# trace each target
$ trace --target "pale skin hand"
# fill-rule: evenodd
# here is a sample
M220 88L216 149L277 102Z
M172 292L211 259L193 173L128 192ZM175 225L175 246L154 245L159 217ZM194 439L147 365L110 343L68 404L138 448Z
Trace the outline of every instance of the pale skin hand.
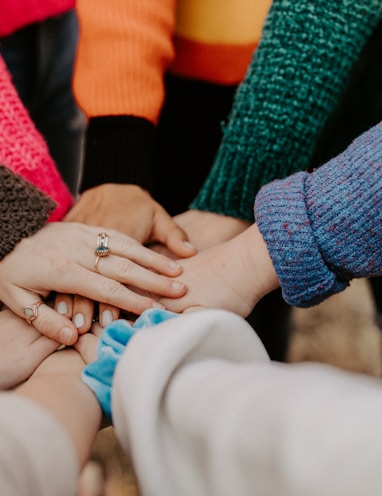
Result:
M255 224L242 233L228 241L201 251L193 257L181 261L183 269L182 279L188 287L187 295L173 301L163 297L159 300L169 310L177 312L183 312L200 307L222 308L236 313L243 317L247 317L259 300L265 295L278 287L279 283L265 243Z
M199 251L224 242L232 238L247 229L251 224L246 221L232 217L205 211L189 210L174 217L174 220L183 228L192 244ZM152 244L151 248L157 252L168 256L174 258L173 256L165 246L158 244Z
M59 344L43 335L34 328L29 326L23 318L17 316L7 308L5 310L0 311L0 390L4 390L11 389L27 379L43 361L46 358L58 348Z
M165 246L175 256L181 258L195 255L195 250L188 242L187 235L164 209L164 208L153 199L148 192L135 185L105 184L91 189L84 192L65 218L66 221L82 223L116 229L130 236L143 244L159 243Z
M249 227L252 223L232 217L205 211L193 210L189 210L174 217L177 224L183 228L193 245L199 250L205 249L228 240L239 234Z
M162 253L172 258L193 256L196 252L189 242L185 233L158 203L153 200L149 193L136 185L106 184L85 191L67 215L65 221L77 222L97 226L104 226L115 229L128 235L145 245L156 242L165 248ZM56 299L55 307L64 313L67 317L72 318L80 334L87 332L90 328L94 305L92 301L83 297L64 294L59 294ZM119 308L100 302L98 316L100 323L104 326L119 317Z
M24 317L23 307L30 305L49 295L50 291L79 295L139 315L143 310L159 305L147 294L154 294L174 298L183 295L187 289L182 283L174 281L173 277L181 275L181 267L173 261L143 246L135 240L116 231L108 229L111 254L101 259L98 266L100 274L95 273L94 267L97 236L104 228L62 222L48 224L31 237L23 239L0 263L0 300L18 315ZM38 316L33 322L33 326L43 334L65 345L72 345L78 339L78 330L68 316L57 313L54 309L45 304L38 307ZM142 294L132 290L128 286L142 290Z
M174 220L183 228L192 244L199 251L224 242L236 236L247 229L251 224L247 221L228 216L200 210L187 210L187 211L175 216ZM174 257L165 246L156 243L151 245L151 249L168 256L174 258Z

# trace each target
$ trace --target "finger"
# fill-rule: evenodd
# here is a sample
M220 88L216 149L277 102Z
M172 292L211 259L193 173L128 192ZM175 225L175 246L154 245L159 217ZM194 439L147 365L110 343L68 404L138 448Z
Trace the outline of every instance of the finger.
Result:
M80 336L76 343L75 342L74 347L80 354L86 364L94 362L98 358L97 353L97 347L98 341L103 329L97 322L92 325L91 331L85 334Z
M80 336L80 337L74 345L74 347L80 354L82 358L86 364L91 363L97 360L98 356L97 355L97 347L98 339L95 335L90 332Z
M57 312L62 315L66 316L67 318L71 319L73 314L73 295L65 294L61 293L57 293L54 300L54 307Z
M180 264L164 255L156 252L148 248L143 246L135 240L126 236L109 234L109 246L112 255L127 259L147 268L155 271L161 274L171 276L171 277L179 275L181 272L181 268Z
M42 334L64 345L71 345L77 340L78 336L77 330L72 322L66 316L62 315L41 300L40 296L21 289L20 288L15 300L25 302L17 308L11 308L18 315L26 319L32 315L31 324L36 329Z
M187 290L186 286L179 280L158 274L139 265L127 259L111 255L100 258L97 265L97 270L99 274L118 281L121 283L130 285L155 294L172 298L176 298L184 295Z
M185 231L170 217L169 217L165 211L163 214L157 214L161 221L156 221L154 233L155 240L165 245L176 257L183 258L189 257L196 254L196 248L191 244Z
M163 308L163 305L158 304L153 298L145 295L142 296L126 287L125 284L113 279L78 266L77 266L74 273L64 272L59 282L60 286L59 290L64 293L71 287L74 275L77 283L77 293L92 300L111 305L137 315L141 314L145 310L151 308ZM104 257L101 261L104 265L99 265L102 269L106 266L106 262L112 257Z
M32 344L33 356L37 356L44 357L38 361L37 366L42 362L42 360L54 352L59 348L60 348L61 344L45 335L40 335L40 337Z
M73 300L73 311L72 320L74 324L77 329L79 334L83 334L87 332L91 327L94 314L95 305L93 300L79 295L74 295Z
M103 328L110 324L115 320L119 319L119 310L118 308L111 305L107 305L103 303L99 303L99 323L102 328Z

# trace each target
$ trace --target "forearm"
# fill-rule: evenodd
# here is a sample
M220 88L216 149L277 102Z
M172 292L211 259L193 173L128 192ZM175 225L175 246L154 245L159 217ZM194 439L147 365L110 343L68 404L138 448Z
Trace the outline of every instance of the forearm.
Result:
M151 190L150 160L154 141L154 130L164 100L164 74L173 57L172 37L175 21L175 0L160 2L150 0L128 2L80 0L76 3L81 27L77 61L74 77L74 91L80 105L90 120L86 140L82 190L104 183L134 183Z
M382 17L381 5L376 1L364 0L355 4L351 2L332 0L290 2L283 0L277 0L273 3L266 21L259 47L255 53L248 72L235 97L232 113L225 129L223 139L210 175L193 203L192 208L211 211L253 221L253 196L261 186L276 178L281 178L308 167L320 132L346 87L350 72L372 32Z
M308 306L318 303L328 296L344 289L352 278L382 275L382 257L380 248L382 237L381 225L382 185L381 179L382 155L382 123L357 139L345 152L310 174L299 173L284 180L274 182L262 188L256 199L255 207L256 221L266 243L282 287L284 297L288 303L299 306Z
M63 430L70 439L76 451L80 468L85 463L90 453L96 435L100 426L101 418L101 410L95 395L81 380L81 373L85 364L79 354L73 350L66 350L55 353L45 360L32 377L16 390L16 394L30 399L41 407L58 422Z

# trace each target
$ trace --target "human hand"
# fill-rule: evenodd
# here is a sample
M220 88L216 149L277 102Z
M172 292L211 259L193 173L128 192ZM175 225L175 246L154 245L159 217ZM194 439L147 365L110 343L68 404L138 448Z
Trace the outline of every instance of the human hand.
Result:
M251 224L245 221L228 216L205 211L193 210L189 210L174 217L174 220L183 228L192 244L199 251L210 247L228 240L247 229ZM149 246L155 251L169 257L175 258L171 252L163 245L156 243Z
M265 243L255 224L242 233L228 241L201 251L192 257L181 261L183 269L182 278L188 288L187 294L176 300L171 301L166 298L160 298L159 302L165 305L168 310L175 312L183 312L193 310L197 307L206 307L219 308L232 311L246 318L259 300L266 294L278 287L279 283L275 272Z
M160 243L167 247L169 251L179 258L195 255L195 250L190 244L186 234L163 208L152 198L148 192L135 185L105 184L85 191L67 215L64 221L75 222L80 222L91 225L102 226L115 229L132 237L143 244Z
M19 242L13 251L0 262L0 300L18 315L25 317L23 309L47 297L51 290L66 294L78 294L87 298L120 308L138 315L144 310L159 305L148 294L155 294L174 298L184 294L186 287L178 281L174 281L173 277L181 274L180 266L162 255L156 253L129 237L113 230L109 230L111 255L100 258L98 265L99 275L95 271L95 250L97 238L100 228L73 223L50 223L34 235ZM35 309L37 316L32 323L41 333L66 345L71 345L77 340L78 330L67 316L59 314L47 305L42 305ZM139 289L146 294L139 294Z
M192 244L199 250L201 250L226 241L232 238L247 229L251 224L246 221L232 217L205 211L193 210L189 210L174 217L178 225L183 228Z
M81 295L71 294L56 293L53 306L58 313L71 319L77 330L79 335L88 332L95 320L99 321L100 325L104 327L113 321L119 318L120 312L120 308L116 307L112 305L94 301Z
M4 390L11 389L27 379L43 361L47 357L59 348L59 343L50 339L28 325L24 319L19 317L8 309L0 311L0 390Z

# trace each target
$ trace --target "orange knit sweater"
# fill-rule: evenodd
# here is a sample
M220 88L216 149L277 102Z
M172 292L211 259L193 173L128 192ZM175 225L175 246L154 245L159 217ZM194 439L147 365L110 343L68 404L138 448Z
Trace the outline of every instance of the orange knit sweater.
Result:
M116 0L77 0L77 8L81 28L77 61L74 80L74 88L77 100L88 117L115 115L130 115L144 118L156 124L164 98L163 76L167 69L177 75L225 85L238 84L242 79L261 34L262 25L272 0L172 0L131 0L127 3Z

